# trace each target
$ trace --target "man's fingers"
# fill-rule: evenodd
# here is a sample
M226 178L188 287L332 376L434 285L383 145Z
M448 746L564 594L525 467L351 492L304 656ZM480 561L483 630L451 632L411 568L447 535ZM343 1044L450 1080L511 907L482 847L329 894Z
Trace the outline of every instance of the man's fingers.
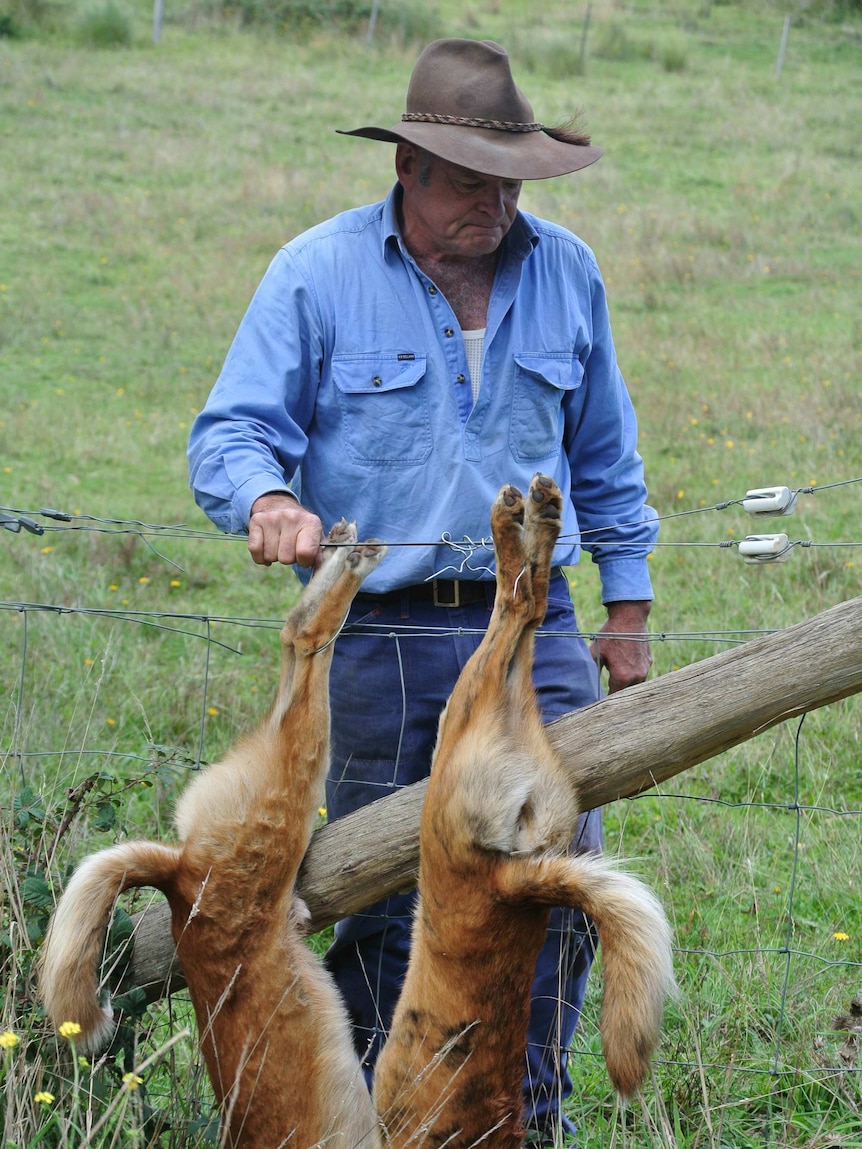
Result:
M295 500L285 497L266 496L255 503L248 528L248 549L253 560L259 565L270 565L276 562L286 565L297 563L302 566L312 566L318 563L324 532L319 519L299 505Z
M300 528L295 540L295 562L304 567L312 566L316 568L321 560L321 547L323 540L323 533L321 525L316 519L313 524L309 524Z
M263 527L259 520L252 518L249 524L248 531L248 549L254 562L259 565L270 565L272 560L267 560L265 556L265 532Z

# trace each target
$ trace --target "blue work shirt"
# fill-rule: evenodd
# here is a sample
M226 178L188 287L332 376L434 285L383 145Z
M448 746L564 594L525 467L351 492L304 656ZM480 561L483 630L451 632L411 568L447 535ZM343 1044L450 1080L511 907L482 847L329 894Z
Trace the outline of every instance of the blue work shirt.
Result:
M360 535L396 544L362 588L377 593L439 577L486 578L494 557L489 545L475 550L469 544L490 541L489 508L502 483L511 482L525 491L536 470L551 474L567 498L555 564L573 565L582 545L599 565L604 602L652 598L646 557L658 533L655 512L647 506L642 461L636 450L636 418L616 359L602 279L593 254L577 235L520 211L503 242L488 309L480 390L474 407L461 328L445 297L415 263L400 239L397 186L385 201L344 212L295 238L278 252L250 303L207 403L194 422L189 447L191 481L197 502L217 527L233 533L246 530L253 501L268 492L290 488L327 528L342 516L357 520Z

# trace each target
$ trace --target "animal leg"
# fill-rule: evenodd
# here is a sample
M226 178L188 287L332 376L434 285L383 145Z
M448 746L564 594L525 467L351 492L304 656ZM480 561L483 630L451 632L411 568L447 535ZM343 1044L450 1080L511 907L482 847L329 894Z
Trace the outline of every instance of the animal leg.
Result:
M548 587L554 549L561 529L562 497L560 490L549 476L537 473L531 481L525 510L524 541L525 556L530 570L534 607L534 621L537 626L543 621L547 608Z
M357 544L356 524L341 519L330 531L323 549L323 559L299 601L288 615L281 632L282 658L281 680L272 717L277 723L281 721L293 695L298 660L314 657L317 675L328 674L332 653L332 645L343 624L351 603L363 580L378 564L386 552L386 546L374 540ZM315 703L323 702L328 716L328 701L322 692L316 692ZM303 693L302 705L308 706L308 684Z
M541 624L546 612L550 572L554 549L561 527L562 497L558 487L548 476L537 473L531 482L524 509L524 571L523 578L529 578L533 607L529 623L524 626L510 666L508 681L508 695L513 728L522 732L527 721L534 731L541 722L532 682L532 674L535 630Z

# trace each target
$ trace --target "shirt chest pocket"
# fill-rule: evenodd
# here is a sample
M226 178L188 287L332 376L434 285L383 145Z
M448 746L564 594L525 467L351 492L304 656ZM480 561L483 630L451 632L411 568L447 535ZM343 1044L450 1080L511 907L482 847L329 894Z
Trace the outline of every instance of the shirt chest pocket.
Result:
M331 370L341 409L344 446L350 460L359 464L399 466L419 465L428 460L432 447L431 412L427 385L425 356L375 355L333 356Z
M563 402L567 395L582 385L584 373L584 367L573 354L566 352L558 355L521 353L515 355L514 381L510 427L510 447L515 457L522 462L533 462L557 456L561 448L563 428Z

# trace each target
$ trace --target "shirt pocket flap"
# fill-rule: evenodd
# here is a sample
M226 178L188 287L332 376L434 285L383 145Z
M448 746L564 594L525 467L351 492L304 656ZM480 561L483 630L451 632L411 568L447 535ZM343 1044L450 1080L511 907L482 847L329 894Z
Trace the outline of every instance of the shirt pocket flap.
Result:
M562 391L574 390L583 382L584 368L580 360L570 353L561 353L557 355L550 355L546 353L519 353L514 356L519 375L526 375L542 381Z
M406 355L394 353L390 356L350 356L332 357L332 377L339 391L346 395L379 394L412 387L425 375L426 360L424 355Z

